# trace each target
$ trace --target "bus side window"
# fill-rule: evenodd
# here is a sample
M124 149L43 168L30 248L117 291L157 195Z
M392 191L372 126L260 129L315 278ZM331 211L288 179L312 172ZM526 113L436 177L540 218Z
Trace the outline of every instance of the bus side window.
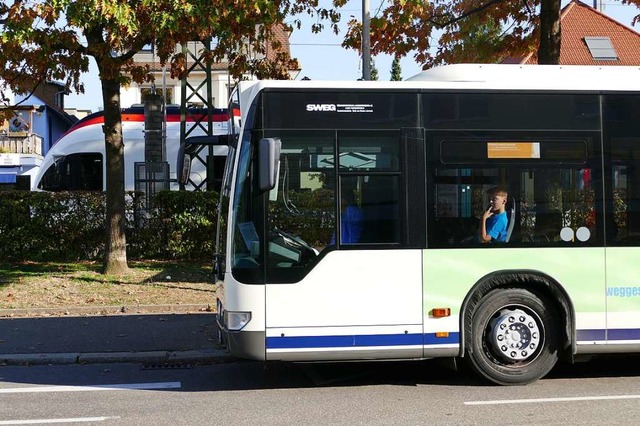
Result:
M510 245L539 245L596 244L598 236L595 217L596 211L594 186L599 183L593 179L592 170L588 168L572 167L560 168L554 165L549 167L525 168L519 167L446 169L435 171L434 205L430 211L431 219L430 245L436 247L453 247L474 245L477 241L479 218L487 207L486 190L497 185L506 186L508 190L507 211L514 205L517 211L509 241Z
M399 189L398 176L365 176L362 192L362 201L361 205L364 213L363 220L362 243L400 243Z
M401 243L400 202L401 151L398 131L373 131L369 132L357 131L341 131L338 136L339 156L339 175L341 191L354 191L359 197L359 208L362 212L362 220L361 235L358 241L348 241L348 243L377 244Z
M607 238L609 244L619 246L640 246L640 136L640 124L637 119L640 109L640 101L636 95L611 95L605 99L605 134L611 147L611 189L607 191L606 209L614 213L607 216Z

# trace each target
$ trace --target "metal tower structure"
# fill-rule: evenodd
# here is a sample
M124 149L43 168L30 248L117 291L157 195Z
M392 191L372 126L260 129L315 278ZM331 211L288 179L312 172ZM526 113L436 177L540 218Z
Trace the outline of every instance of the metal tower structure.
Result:
M212 39L208 38L201 41L188 42L181 47L186 59L187 71L181 82L181 105L180 142L183 147L185 143L197 129L202 130L205 136L213 137L214 133L212 94L211 63L206 60L210 51ZM213 144L191 144L195 149L193 155L194 161L198 161L206 166L207 177L198 183L190 179L186 185L181 185L181 189L186 189L187 185L194 190L214 189L213 174L214 163ZM195 86L189 78L195 72L200 72L204 74L203 80ZM194 124L187 130L187 122Z

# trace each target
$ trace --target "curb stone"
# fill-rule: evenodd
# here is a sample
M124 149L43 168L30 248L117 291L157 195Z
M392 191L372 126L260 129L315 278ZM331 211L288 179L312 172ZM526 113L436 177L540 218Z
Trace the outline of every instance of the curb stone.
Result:
M0 318L9 317L13 318L20 317L61 316L93 316L116 315L141 314L163 314L186 313L214 313L214 309L210 305L200 304L188 304L184 305L150 305L120 306L100 306L78 307L40 308L12 309L0 309Z
M55 365L76 364L81 354L79 353L43 353L41 354L6 354L0 355L0 365Z
M81 364L124 363L153 363L157 364L174 363L219 363L232 362L236 360L226 350L217 349L215 350L170 351L113 352L95 353L52 353L30 354L10 354L0 355L0 365L58 365Z

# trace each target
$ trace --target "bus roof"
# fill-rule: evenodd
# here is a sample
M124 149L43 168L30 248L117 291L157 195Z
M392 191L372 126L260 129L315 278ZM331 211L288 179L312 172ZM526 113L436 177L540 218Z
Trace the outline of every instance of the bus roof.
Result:
M283 81L267 80L248 82L254 87L250 92L254 94L264 88L339 89L386 89L390 88L405 89L501 90L582 91L640 91L640 66L590 66L492 64L455 64L433 68L422 72L402 82L378 81L323 81L319 80L297 81Z
M240 108L244 120L254 98L264 89L311 90L430 90L493 91L497 90L510 91L555 91L578 92L640 92L640 66L589 66L490 64L455 64L433 68L422 72L404 81L339 81L317 80L267 80L241 81L238 88L239 92Z

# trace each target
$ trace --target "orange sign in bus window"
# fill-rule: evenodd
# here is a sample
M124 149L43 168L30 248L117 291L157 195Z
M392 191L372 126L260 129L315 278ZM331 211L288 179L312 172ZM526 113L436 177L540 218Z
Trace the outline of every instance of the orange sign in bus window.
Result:
M540 159L540 142L487 142L487 157L490 159Z

